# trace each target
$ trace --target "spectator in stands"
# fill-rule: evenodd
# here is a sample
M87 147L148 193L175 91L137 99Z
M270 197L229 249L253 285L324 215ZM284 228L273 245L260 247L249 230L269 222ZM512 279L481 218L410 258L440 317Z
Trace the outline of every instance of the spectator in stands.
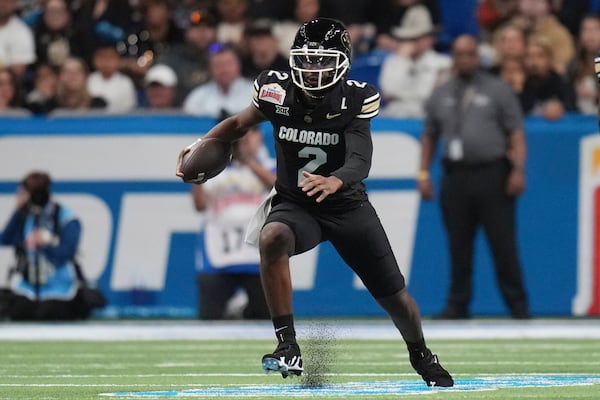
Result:
M498 74L500 65L504 61L509 59L514 60L523 61L525 55L526 45L526 38L525 34L521 28L515 25L509 23L495 30L492 41L493 47L491 50L491 59L490 72Z
M505 24L518 14L519 8L519 0L483 0L479 2L476 10L476 14L478 25L480 28L480 37L483 42L491 42L494 35L497 29Z
M516 95L520 97L522 93L525 83L526 77L526 73L524 64L523 60L514 58L507 58L502 61L498 67L497 74L509 84L513 90Z
M58 71L54 66L46 63L37 63L34 68L33 89L26 94L25 101L26 108L35 114L48 114L57 107L57 97Z
M17 0L17 9L19 14L23 17L28 14L33 13L39 13L39 16L41 16L43 3L47 0Z
M91 96L87 88L87 84L89 73L87 65L81 58L70 57L61 66L57 88L57 92L58 108L71 112L93 109L105 109L107 105L106 100L100 97Z
M598 97L599 95L594 66L594 59L600 52L600 17L597 15L587 15L581 23L581 28L578 39L576 56L569 65L568 70L568 77L571 84L575 89L578 111L585 114L596 114L598 110Z
M280 53L285 57L289 57L289 51L292 45L297 32L299 28L302 24L319 16L321 7L320 0L295 0L292 19L280 21L274 24L273 29L273 33L278 40Z
M242 44L243 34L249 22L248 9L248 0L216 0L216 9L219 23L217 29L217 40L221 43L229 43L235 46L238 51L243 51Z
M17 78L21 79L28 66L36 61L34 36L31 30L16 14L16 0L2 0L0 3L0 65L13 71Z
M119 12L119 18L115 18L115 22L102 20L97 23L96 33L97 41L114 44L121 55L121 71L132 78L137 89L143 87L143 79L148 69L172 46L176 46L183 43L183 32L172 18L172 2L168 0L146 0L140 1L122 2L131 4L129 13L123 6L114 10ZM110 7L116 0L94 0L98 1L107 1Z
M107 102L107 106L106 110L111 113L124 113L134 109L137 105L137 93L132 79L119 71L121 64L121 58L116 48L112 45L99 46L94 52L93 59L93 64L95 71L91 73L88 79L87 84L89 92L93 96L104 98Z
M166 64L155 64L147 71L144 81L144 92L147 103L147 108L154 110L174 110L176 107L176 98L178 78L174 70Z
M269 311L264 296L259 273L259 253L257 248L244 242L243 237L249 222L258 208L275 183L275 160L269 157L263 143L261 130L256 126L248 131L240 140L234 143L233 160L220 175L200 185L193 185L192 192L195 207L197 211L205 213L204 235L196 257L196 268L198 272L199 298L199 318L204 319L222 319L228 317L240 317L248 319L270 319ZM238 289L242 289L247 298L239 315L227 315L229 302L235 295Z
M404 23L405 16L413 7L420 6L425 7L434 26L438 29L441 27L441 15L438 0L381 0L372 5L375 9L374 16L377 35L376 40L376 47L382 50L394 52L396 48L395 38L392 31Z
M549 39L541 35L534 35L529 38L526 52L525 63L527 77L520 98L523 110L528 115L541 116L549 120L556 120L561 118L565 112L576 111L573 89L555 70L553 66L553 52L555 47Z
M190 14L198 10L209 10L214 12L214 0L181 0L174 3L174 7L171 14L171 17L174 22L180 29L185 30L188 26Z
M250 19L254 21L256 20L267 19L273 21L280 21L290 19L293 13L293 1L269 0L248 0L248 10ZM353 1L353 6L356 1L356 0Z
M186 97L183 107L185 112L190 114L220 118L224 115L230 115L238 112L247 107L247 98L253 93L253 82L241 76L241 61L235 49L227 45L219 45L210 56L210 68L211 80L195 89Z
M65 0L47 0L43 7L43 12L40 20L34 27L34 34L37 58L37 63L48 63L58 68L71 54L71 42L72 32L70 11L67 7Z
M172 9L169 0L147 0L142 3L141 9L144 25L148 33L148 40L149 50L152 54L152 59L157 59L171 46L183 43L184 39L183 31L175 24L171 16ZM149 62L148 67L152 64Z
M392 31L396 41L396 51L384 60L379 78L379 84L385 104L381 111L381 115L406 118L410 117L415 118L424 116L424 104L435 87L441 83L448 77L451 66L451 59L447 56L436 52L433 48L435 41L435 29L427 9L423 6L418 6L410 9L405 15L403 24Z
M198 7L198 1L194 0L182 0L175 3L171 15L171 17L174 22L180 29L184 30L187 25L188 21L189 14ZM204 0L199 2L204 3ZM208 0L207 3L211 3ZM207 5L210 7L210 4Z
M344 23L345 26L356 24L373 23L374 19L374 13L377 7L378 1L368 0L354 0L352 3L352 7L349 7L347 0L321 0L320 15L324 17L336 19Z
M353 49L353 55L356 57L369 53L375 46L376 29L374 21L375 8L373 0L353 0L351 8L346 0L321 0L321 6L319 16L337 19L345 24L349 33Z
M176 104L181 104L185 98L193 88L205 83L210 79L209 64L210 55L209 52L209 47L216 43L216 32L217 22L216 18L210 11L203 9L198 9L190 12L187 16L187 20L181 23L184 30L185 42L180 45L172 46L163 53L161 57L157 58L156 63L160 63L168 65L176 72L178 79L178 86Z
M591 0L551 0L551 9L553 14L557 16L558 20L567 28L573 37L577 37L579 35L580 25L586 14L588 14L591 10Z
M22 108L19 80L11 69L4 68L0 68L0 115L14 112Z
M277 38L273 35L269 21L263 20L255 22L246 29L245 35L245 39L247 50L247 55L243 62L243 76L249 79L255 79L262 70L274 70L285 71L289 70L289 64L288 59L281 54L279 50Z
M148 36L147 32L143 35L140 23L133 18L137 15L128 1L120 0L90 0L71 3L73 18L73 43L72 55L76 56L85 60L91 67L93 51L101 44L111 43L118 47L129 63L125 66L135 72L131 65L146 67L143 63L149 61L145 59L139 59L140 55L146 50L142 37Z
M551 12L551 0L519 0L519 12L511 21L522 28L528 35L543 35L552 43L553 51L553 56L552 61L554 69L559 75L564 75L568 64L575 55L574 40L570 33Z
M519 13L519 0L481 0L477 7L477 21L481 30L480 34L483 41L489 41L496 29ZM550 0L550 10L569 31L574 38L578 35L580 23L585 15L590 11L590 0Z

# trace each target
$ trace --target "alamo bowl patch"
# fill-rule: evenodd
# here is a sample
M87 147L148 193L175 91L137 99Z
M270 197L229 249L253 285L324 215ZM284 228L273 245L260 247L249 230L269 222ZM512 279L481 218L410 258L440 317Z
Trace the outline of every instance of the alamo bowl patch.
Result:
M283 104L285 98L286 92L278 83L273 83L264 85L260 88L259 95L259 99L275 104L279 105Z

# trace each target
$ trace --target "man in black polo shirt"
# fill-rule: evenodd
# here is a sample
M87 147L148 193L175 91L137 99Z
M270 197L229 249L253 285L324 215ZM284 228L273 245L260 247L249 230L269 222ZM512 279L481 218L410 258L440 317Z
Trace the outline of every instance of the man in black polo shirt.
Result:
M517 249L515 219L516 199L525 190L525 174L526 144L523 126L523 119L519 101L505 82L481 71L477 49L477 42L472 36L464 35L456 39L452 48L455 76L448 82L434 91L426 106L418 186L423 198L427 200L434 196L434 189L428 172L438 140L442 140L444 173L441 184L441 208L448 236L451 260L451 279L446 308L436 317L447 319L469 318L469 305L472 295L472 264L474 240L478 226L483 226L493 256L499 288L513 318L529 318L527 298Z

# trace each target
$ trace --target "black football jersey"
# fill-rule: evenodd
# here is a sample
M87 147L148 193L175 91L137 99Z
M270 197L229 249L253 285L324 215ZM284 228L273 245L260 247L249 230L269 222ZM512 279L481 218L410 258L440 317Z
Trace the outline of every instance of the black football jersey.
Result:
M282 198L306 205L316 205L316 196L308 197L298 185L303 180L302 171L324 176L335 175L344 182L343 187L336 193L327 197L318 207L325 209L337 209L342 210L356 207L367 198L363 181L368 175L371 163L372 145L370 126L370 119L379 113L380 95L372 85L352 80L342 80L315 106L308 105L302 98L301 90L295 86L289 74L281 71L263 71L254 82L253 103L272 124L277 162L277 171L276 190Z

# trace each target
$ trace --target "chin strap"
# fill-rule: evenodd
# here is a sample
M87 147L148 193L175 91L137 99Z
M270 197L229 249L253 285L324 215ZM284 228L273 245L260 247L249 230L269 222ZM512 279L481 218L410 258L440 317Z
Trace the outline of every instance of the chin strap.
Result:
M302 91L308 98L316 100L320 100L324 98L325 96L326 95L318 96L314 95L310 93L310 91L303 89Z

